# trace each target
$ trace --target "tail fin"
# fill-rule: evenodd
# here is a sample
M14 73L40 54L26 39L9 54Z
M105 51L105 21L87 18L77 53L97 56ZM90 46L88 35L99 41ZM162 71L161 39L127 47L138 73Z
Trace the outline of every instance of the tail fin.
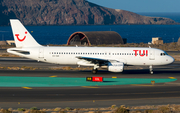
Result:
M36 41L32 36L22 24L19 20L15 19L10 19L10 21L12 29L15 42L16 46L16 47L20 48L18 47L33 47L42 46L36 42Z

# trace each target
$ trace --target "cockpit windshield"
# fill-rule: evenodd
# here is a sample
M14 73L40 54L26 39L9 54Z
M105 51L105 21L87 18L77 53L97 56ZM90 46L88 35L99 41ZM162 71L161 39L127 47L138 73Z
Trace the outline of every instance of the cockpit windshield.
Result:
M160 56L163 56L168 55L165 51L164 53L160 53Z

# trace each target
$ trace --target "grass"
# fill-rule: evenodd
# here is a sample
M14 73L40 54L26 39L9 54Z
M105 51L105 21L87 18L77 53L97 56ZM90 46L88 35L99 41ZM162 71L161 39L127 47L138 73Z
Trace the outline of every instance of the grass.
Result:
M75 109L68 107L62 108L58 107L51 109L42 108L44 109L38 109L37 107L33 107L29 109L20 108L16 109L8 108L10 109L1 109L0 112L3 113L23 112L26 113L47 113L45 112L52 113L179 113L180 111L180 105L176 105L175 104L171 105L153 105L135 106L130 106L126 107L125 105L121 105L120 107L116 107L116 105L113 105L109 107L105 108L73 108Z
M162 113L170 113L171 111L170 107L168 106L163 106L157 109Z
M78 71L85 70L92 70L92 67L73 67L75 68L67 66L61 67L55 67L49 68L51 67L45 68L33 67L25 66L17 67L19 66L15 67L15 66L12 67L0 66L0 70L67 70L65 71L70 70L75 70L73 71L80 70Z
M27 111L23 108L18 108L18 111Z
M129 110L124 107L120 106L122 107L117 108L114 113L129 113Z

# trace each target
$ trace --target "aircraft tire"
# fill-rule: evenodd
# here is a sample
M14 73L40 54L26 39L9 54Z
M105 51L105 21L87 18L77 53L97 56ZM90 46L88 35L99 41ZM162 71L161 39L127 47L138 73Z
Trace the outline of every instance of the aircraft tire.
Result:
M97 72L97 69L93 69L92 72L94 74L98 73Z

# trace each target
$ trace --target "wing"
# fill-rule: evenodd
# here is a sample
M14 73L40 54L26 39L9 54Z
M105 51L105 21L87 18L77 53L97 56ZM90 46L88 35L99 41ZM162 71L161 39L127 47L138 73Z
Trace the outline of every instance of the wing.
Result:
M77 56L76 58L85 60L90 62L94 64L105 64L106 63L115 61L116 62L120 62L116 60L105 59L97 58L89 57Z

